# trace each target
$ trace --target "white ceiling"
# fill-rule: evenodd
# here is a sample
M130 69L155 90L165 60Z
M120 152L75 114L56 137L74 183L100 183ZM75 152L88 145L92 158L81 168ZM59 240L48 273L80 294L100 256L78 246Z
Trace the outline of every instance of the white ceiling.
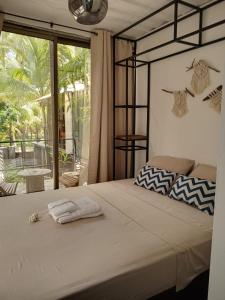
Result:
M68 0L0 0L0 10L11 13L44 20L55 23L58 23L64 25L78 27L84 29L91 30L98 28L109 30L116 33L164 5L170 2L170 0L108 0L109 8L106 18L100 23L94 26L83 26L76 23L68 9ZM173 9L171 7L153 18L136 27L128 32L127 31L127 36L132 37L138 37L163 24L169 21L173 18ZM185 0L198 6L211 1L207 0ZM192 9L182 6L184 5L179 5L179 15L189 11ZM6 19L17 21L21 23L28 22L14 17L6 16ZM80 35L85 35L77 31L73 32ZM40 22L33 25L41 26Z

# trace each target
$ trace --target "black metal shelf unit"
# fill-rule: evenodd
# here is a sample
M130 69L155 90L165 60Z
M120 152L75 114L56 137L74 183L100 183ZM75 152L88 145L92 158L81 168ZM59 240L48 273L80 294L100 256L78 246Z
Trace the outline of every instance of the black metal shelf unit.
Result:
M133 176L135 168L135 151L142 150L146 151L146 161L148 160L149 146L149 131L150 109L150 101L151 65L159 61L184 53L216 43L218 43L225 40L225 36L208 41L203 42L203 33L210 30L225 24L225 18L206 26L203 26L205 12L211 8L225 1L225 0L215 0L202 6L197 6L192 4L187 1L179 0L173 0L156 10L146 16L113 36L113 177L115 180L116 174L116 151L120 150L125 152L125 177L128 178L128 152L132 152L131 161L131 171L129 176ZM126 38L125 34L131 29L165 10L170 7L173 7L174 17L172 21L165 24L160 27L155 29L144 35L135 39ZM137 46L139 42L169 27L173 28L173 38L170 40L145 50L137 52ZM138 105L136 99L136 84L137 78L136 69L143 67L147 67L147 100L145 105ZM126 68L126 95L125 104L119 105L116 98L116 67ZM182 44L188 47L180 51L175 52L150 60L138 59L142 56L151 52L167 46L174 43ZM121 39L129 41L133 43L133 55L116 62L115 56L116 50L116 39ZM178 29L179 23L195 15L197 15L199 19L198 29L180 36L178 34L179 30ZM136 133L136 110L142 108L147 110L146 134L145 136L141 136ZM126 126L124 136L116 136L116 115L118 109L125 109L125 120ZM128 80L128 69L132 69L133 79L133 97L132 104L128 104L128 91L129 87ZM179 5L182 5L191 9L188 13L182 16L179 16ZM132 109L132 134L129 134L128 111ZM198 41L194 43L186 40L186 39L197 35ZM138 141L145 141L146 145L144 146L135 144ZM117 145L117 141L121 141L125 143L125 145Z
M150 86L150 64L142 61L135 58L136 54L136 42L133 42L133 57L126 59L124 64L115 61L115 38L113 43L114 45L113 58L114 56L114 68L113 72L114 76L114 82L113 121L113 177L115 180L116 172L116 151L125 151L124 169L125 167L125 178L132 177L134 176L135 168L135 151L145 151L146 155L146 160L148 160L149 146L149 132L147 124L149 124ZM145 65L148 70L148 87L146 97L145 104L137 104L136 93L136 78L137 80L136 68L141 65ZM124 104L117 104L117 99L115 99L115 92L116 86L115 81L116 67L125 67L125 95ZM136 133L136 113L138 109L146 110L147 118L146 131L145 135ZM119 109L125 111L125 131L123 135L117 135L115 125L116 119L116 115ZM130 69L132 76L132 83L133 87L132 100L132 104L130 104L128 100L129 78L128 73ZM131 127L133 128L129 128L129 121L128 119L131 111ZM141 142L146 145L138 145L137 142ZM129 160L128 152L132 153ZM119 141L120 145L117 145ZM130 169L130 172L127 170ZM132 133L128 132L131 131Z

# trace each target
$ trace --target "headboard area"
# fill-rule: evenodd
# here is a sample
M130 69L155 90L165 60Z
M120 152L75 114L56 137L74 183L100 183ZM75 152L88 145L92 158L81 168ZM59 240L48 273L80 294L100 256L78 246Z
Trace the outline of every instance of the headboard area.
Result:
M224 51L225 47L225 42L221 42L204 48L189 52L152 64L151 69L151 92L150 115L150 145L149 154L150 158L156 155L169 155L177 157L185 157L205 164L216 165L217 161L217 153L220 119L220 113L210 106L210 101L203 101L215 88L222 84L225 61ZM187 66L189 68L195 58L195 61L203 60L220 71L219 73L209 68L209 85L199 94L193 91L192 82L193 70L187 71ZM175 91L187 88L195 94L195 98L187 93L187 112L181 117L176 116L172 111L174 103L174 94L161 91L164 89L171 91ZM145 75L140 72L138 81L140 94L141 92L140 87L146 85L144 79ZM143 164L143 157L141 153L137 153L136 170ZM143 118L139 116L137 125L139 133L143 127Z

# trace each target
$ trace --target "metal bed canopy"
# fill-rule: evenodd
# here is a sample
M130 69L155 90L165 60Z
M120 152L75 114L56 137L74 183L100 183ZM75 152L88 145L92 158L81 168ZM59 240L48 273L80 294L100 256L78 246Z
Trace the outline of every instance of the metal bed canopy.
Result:
M136 66L138 67L142 66L150 62L154 62L188 51L215 43L225 40L225 36L208 42L203 42L202 37L203 32L205 32L209 30L222 25L225 24L225 18L212 24L203 27L204 17L204 12L222 2L225 2L225 0L219 0L213 1L201 7L192 4L186 1L180 0L174 0L158 9L131 25L114 35L114 39L122 39L130 41L136 44L141 41L165 29L173 26L173 39L153 47L145 50L138 53L134 53L132 57L129 57L122 60L116 62L117 65L121 65L125 66L126 59L131 60L140 56L146 54L174 43L184 44L191 47L184 50L177 52L155 59L151 61L136 60L139 64ZM124 34L131 29L137 26L156 15L169 8L169 7L173 7L174 11L174 19L170 22L136 39L130 39L125 37ZM199 24L198 29L178 37L178 29L179 23L197 14L198 14L199 18ZM179 5L183 5L192 9L192 11L188 13L184 16L178 17L178 11ZM198 34L198 43L189 42L184 40L193 36Z
M217 27L225 24L225 18L209 25L203 26L204 22L205 12L211 8L225 1L221 0L212 1L202 6L197 6L183 0L173 0L160 8L147 15L138 21L119 32L113 36L113 179L116 179L116 151L121 151L125 152L125 178L134 177L135 171L135 152L141 150L146 152L146 161L148 161L149 151L149 135L150 107L151 73L151 64L170 57L223 41L225 40L225 36L208 41L203 42L203 33ZM137 38L127 38L126 33L130 30L169 8L173 8L173 20ZM136 86L137 68L147 66L147 78L146 105L138 105L136 100ZM168 28L172 28L172 39L147 49L137 52L138 43ZM125 98L122 103L118 104L118 99L116 99L116 70L119 66L125 68ZM139 57L175 43L186 45L187 48L148 60ZM116 62L116 40L126 40L133 43L133 51L132 56L126 57ZM198 17L198 29L180 36L178 35L179 23L195 15ZM138 109L146 109L146 135L141 135L136 132L136 113ZM119 109L122 109L125 113L125 131L123 135L117 135L116 130L116 116ZM132 85L133 92L132 99L132 103L129 103L129 95L129 72L132 72L132 76L133 80ZM186 15L179 16L179 4L192 9ZM197 35L197 42L192 42L184 40ZM129 111L132 111L132 123L128 121L129 115ZM139 145L141 140L145 145ZM127 155L131 151L131 158ZM130 130L133 134L128 134ZM130 123L132 128L128 127ZM128 175L128 169L130 173Z

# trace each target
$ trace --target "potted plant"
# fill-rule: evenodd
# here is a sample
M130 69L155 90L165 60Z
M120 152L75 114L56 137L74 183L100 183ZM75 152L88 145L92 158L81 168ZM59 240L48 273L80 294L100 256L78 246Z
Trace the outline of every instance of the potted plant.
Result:
M74 167L73 165L73 161L70 154L66 153L67 152L63 149L60 149L59 152L59 171L60 175L65 172L73 171Z

